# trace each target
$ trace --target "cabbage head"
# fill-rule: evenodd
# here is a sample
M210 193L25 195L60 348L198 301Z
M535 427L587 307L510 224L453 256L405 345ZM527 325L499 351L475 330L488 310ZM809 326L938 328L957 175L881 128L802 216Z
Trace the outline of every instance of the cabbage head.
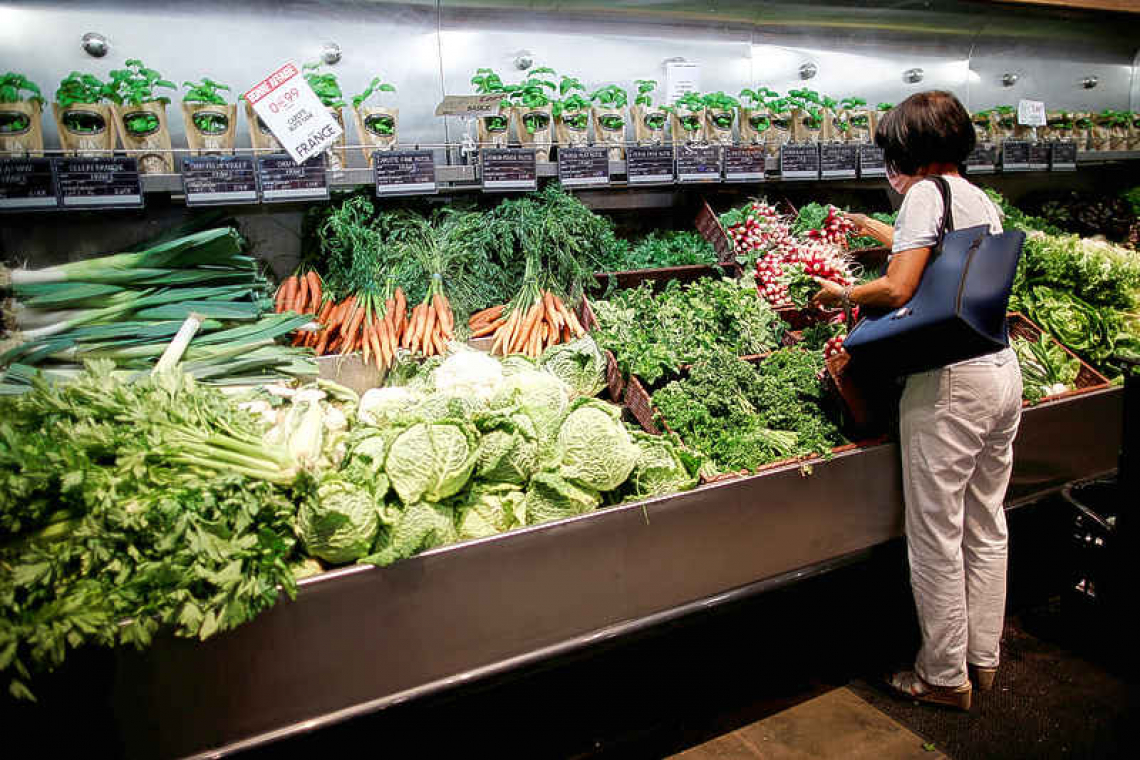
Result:
M422 551L456 541L460 538L455 522L455 510L447 505L420 501L408 505L400 514L394 525L389 529L381 530L373 552L360 561L381 566L386 566L400 559L410 557Z
M525 496L525 506L526 524L531 525L574 516L592 511L601 504L601 496L595 491L577 486L553 472L540 472L532 477Z
M520 354L514 354L504 357L500 360L502 375L505 377L525 371L533 371L538 368L534 361Z
M542 368L560 378L579 396L596 396L606 385L606 359L592 337L586 335L575 340L551 346L541 355L540 362Z
M379 510L373 496L368 490L335 474L323 476L314 497L303 501L297 515L297 533L309 555L331 563L344 563L364 557L371 549L379 528Z
M580 486L596 491L608 491L618 488L629 476L642 452L633 442L621 418L620 408L602 401L590 398L584 398L576 401L562 423L557 441L558 469L562 477Z
M456 504L458 515L458 530L460 539L481 538L504 532L525 523L525 495L522 489L512 484L500 483L478 483L462 498Z
M537 370L523 370L507 376L490 403L491 410L517 409L532 419L541 444L550 443L557 437L560 423L568 407L571 390L560 379L549 373Z
M385 472L399 497L406 505L423 500L437 502L459 492L470 478L478 458L478 433L472 425L462 420L444 420L433 423L418 423L406 429L394 439L389 449L385 463Z
M622 489L627 498L649 498L689 490L697 485L703 460L700 455L686 448L678 441L666 436L656 436L634 431L632 438L640 452L632 472Z
M362 427L353 432L348 441L346 455L341 467L341 472L344 477L355 484L366 487L377 501L383 499L390 487L389 479L385 473L384 468L387 451L393 435L386 435L377 429Z
M357 409L357 415L361 422L371 425L381 425L391 423L407 413L423 396L404 387L387 387L385 388L374 388L365 392Z
M534 422L525 414L517 413L510 416L497 416L479 424L483 435L481 440L476 473L478 478L482 480L524 485L538 468L539 460L539 442Z
M450 418L455 419L465 419L485 408L486 402L474 396L464 395L454 395L436 392L427 396L411 409L410 414L417 421L433 422Z

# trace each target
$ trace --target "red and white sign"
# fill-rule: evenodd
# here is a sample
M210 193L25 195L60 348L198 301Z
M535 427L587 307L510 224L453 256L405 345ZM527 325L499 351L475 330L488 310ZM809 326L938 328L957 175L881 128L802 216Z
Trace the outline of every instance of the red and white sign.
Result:
M334 144L344 131L305 80L300 69L295 63L289 62L247 91L245 97L257 114L298 165L323 152Z

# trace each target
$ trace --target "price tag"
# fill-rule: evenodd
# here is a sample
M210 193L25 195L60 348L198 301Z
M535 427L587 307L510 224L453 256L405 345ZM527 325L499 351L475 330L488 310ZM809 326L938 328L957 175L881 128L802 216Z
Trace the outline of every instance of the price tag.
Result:
M859 175L862 177L886 177L886 170L883 151L873 144L866 143L858 145L859 155Z
M243 156L207 156L203 157L187 157L182 162L182 177L187 206L222 204L253 203L258 202L257 172L253 157Z
M788 180L819 180L820 158L819 146L815 144L796 144L788 143L780 147L779 161L781 178Z
M1050 166L1053 171L1076 171L1077 147L1075 141L1060 141L1052 143L1051 158Z
M967 158L966 165L969 173L974 174L995 173L996 151L992 145L977 145Z
M482 173L482 188L487 191L533 190L537 189L537 177L536 154L535 149L489 148L481 151Z
M1018 124L1028 126L1046 126L1046 116L1045 104L1043 101L1025 100L1019 100L1018 107Z
M1030 170L1037 171L1048 171L1050 163L1050 147L1048 143L1042 142L1035 142L1030 144L1028 157Z
M819 145L820 157L820 177L826 179L854 179L857 175L859 155L858 146L853 144L833 143L828 143Z
M675 180L674 151L672 147L660 147L632 146L627 149L627 176L629 185L672 184Z
M1024 171L1030 168L1029 155L1030 143L1024 140L1005 140L1002 144L1002 161L1001 166L1003 171Z
M15 159L0 159L0 210L25 210L58 208L59 202L51 158L17 158Z
M558 173L561 184L568 187L607 186L610 181L608 149L603 147L567 147L558 149Z
M726 146L723 153L724 177L726 182L756 182L765 180L766 164L766 154L764 148L760 146Z
M258 158L258 178L261 190L261 200L266 203L316 200L321 201L329 199L329 192L324 155L317 155L302 164L297 164L290 156L276 154Z
M143 197L136 158L100 157L56 159L56 172L61 204L64 208L126 208L143 206Z
M290 61L246 92L245 97L260 118L295 162L299 164L331 147L344 131L302 76L301 68Z
M714 145L697 147L685 145L678 148L676 153L677 173L677 180L682 183L700 183L719 182L721 177L721 155L719 146Z
M702 208L695 221L696 229L713 247L717 254L717 262L727 262L732 260L734 255L733 249L723 228L707 201L702 203Z
M372 154L376 191L377 196L388 195L432 194L438 191L433 151L428 150L401 150L397 151L376 151Z
M486 94L460 96L452 95L445 96L443 100L435 109L435 116L483 117L499 115L501 104L505 96L502 92Z

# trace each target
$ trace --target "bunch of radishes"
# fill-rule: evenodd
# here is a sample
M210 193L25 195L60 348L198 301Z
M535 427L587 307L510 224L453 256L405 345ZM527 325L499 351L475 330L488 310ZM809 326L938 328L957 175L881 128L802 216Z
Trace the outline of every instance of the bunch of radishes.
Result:
M799 241L790 246L782 246L757 260L756 279L759 292L774 308L793 306L792 300L788 297L787 282L798 270L814 278L820 278L832 281L842 286L849 286L853 281L849 262L841 249L836 246L816 241L810 242Z
M819 229L807 230L806 237L847 248L849 241L849 236L857 231L855 224L841 214L840 210L833 206L828 206L828 215Z
M833 357L838 355L843 351L844 335L837 335L826 341L823 349L823 353L825 361Z
M771 250L795 241L788 224L773 206L764 201L754 201L733 213L733 218L742 220L726 226L726 231L738 255L745 255L756 250Z

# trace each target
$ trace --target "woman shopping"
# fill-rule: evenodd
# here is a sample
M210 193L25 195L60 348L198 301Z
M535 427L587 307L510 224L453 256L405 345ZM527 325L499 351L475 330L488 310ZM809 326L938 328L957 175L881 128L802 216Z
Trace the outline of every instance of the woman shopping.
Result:
M998 665L1005 604L1008 535L1002 502L1012 469L1012 445L1020 420L1022 385L1018 362L1010 348L907 376L899 408L906 533L912 586L923 640L913 669L894 674L888 683L904 697L969 710L972 694L971 675L980 691L991 689ZM859 227L893 249L885 276L848 289L826 281L813 300L823 306L856 304L873 309L897 309L910 301L941 238L947 191L953 230L987 226L992 234L1002 233L1000 212L982 190L968 182L960 172L976 141L968 113L954 95L937 90L913 95L883 116L874 139L883 152L891 186L904 196L894 229L857 214L848 215Z

